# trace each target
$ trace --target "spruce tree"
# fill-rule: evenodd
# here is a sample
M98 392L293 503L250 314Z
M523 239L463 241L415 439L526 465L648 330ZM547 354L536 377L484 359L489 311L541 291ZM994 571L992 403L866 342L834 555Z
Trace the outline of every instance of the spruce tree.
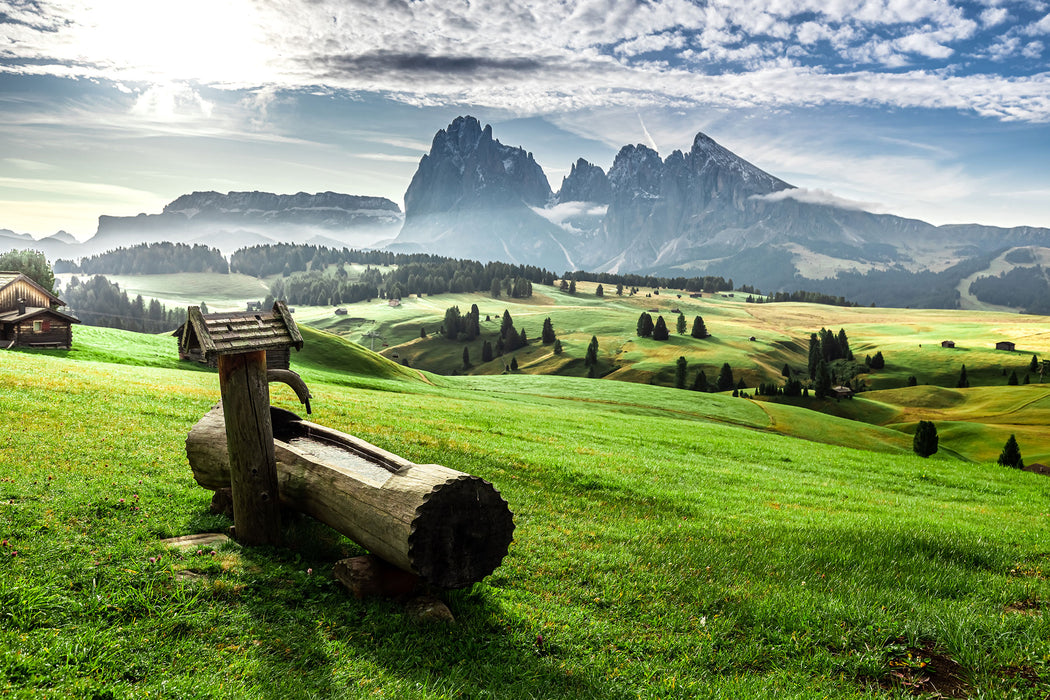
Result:
M782 370L782 376L786 378L790 378L791 376L791 370L789 365L785 364Z
M710 390L707 378L705 373L701 368L697 373L692 387L694 391L706 392Z
M692 327L691 336L700 339L708 337L709 335L703 320L701 316L697 315L694 319Z
M680 356L676 363L676 387L680 389L685 389L686 382L687 362L686 358L684 356Z
M809 342L808 361L808 372L811 379L815 379L817 374L818 365L822 357L820 343L816 333L811 333Z
M574 279L570 281L569 288L568 290L570 294L575 294L576 292L576 283Z
M957 388L968 388L970 385L967 375L965 365L962 365L960 374L959 378L957 382Z
M428 337L426 332L425 327L421 327L420 330L420 338L424 338Z
M669 332L662 316L659 316L653 329L652 334L652 339L660 341L666 341L669 337Z
M683 335L686 331L687 323L684 314L679 313L677 319L676 326L676 330L679 335Z
M604 288L602 284L598 284L596 288L596 292L595 292L597 297L604 297Z
M554 342L553 349L554 354L559 355L563 352L563 348L560 339L556 339Z
M544 321L541 333L541 340L544 345L549 345L557 339L552 324L551 320L548 316Z
M597 355L598 351L598 342L596 336L592 336L585 355L584 363L588 370L588 376L595 377L596 369L598 363L598 359Z
M462 359L464 368L469 368L471 365L470 361L469 348L468 346L464 346L463 350Z
M654 329L654 324L651 316L646 312L642 312L637 323L637 335L640 337L651 337Z
M520 343L520 347L525 347L528 343L526 332L524 328L522 328L519 335Z
M815 382L815 394L817 398L822 398L831 395L832 384L830 372L827 363L821 358L818 363L816 377L814 378Z
M499 278L493 278L490 289L490 295L494 298L499 298L501 295L501 286Z
M729 363L724 363L721 369L716 385L718 391L725 391L733 388L735 382L733 376Z
M934 424L930 421L920 420L915 433L913 441L913 451L918 455L925 458L937 452L939 439Z
M489 340L484 340L482 348L482 362L490 362L493 358L493 349Z
M1016 370L1013 370L1009 376L1007 384L1011 386L1017 386L1019 383L1019 379Z
M998 464L1019 469L1023 469L1024 465L1017 441L1014 434L1011 434L1004 446L1002 451L998 459Z
M511 363L510 368L513 372L518 370L518 363L516 357L513 357Z
M1037 373L1039 370L1040 364L1036 355L1033 355L1030 363L1028 368L1030 373Z

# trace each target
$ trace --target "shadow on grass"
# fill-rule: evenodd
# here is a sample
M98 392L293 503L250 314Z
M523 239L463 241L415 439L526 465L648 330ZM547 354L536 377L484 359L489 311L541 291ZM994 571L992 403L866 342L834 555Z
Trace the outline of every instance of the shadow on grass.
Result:
M241 573L233 577L238 593L222 603L230 608L230 621L242 625L226 634L239 634L248 650L241 681L261 698L338 697L353 694L369 695L374 691L399 697L502 698L627 698L633 695L580 673L579 663L563 664L558 646L542 641L528 623L505 615L490 589L482 585L458 591L435 591L455 615L456 623L424 622L409 616L403 601L374 598L357 601L331 575L335 560L364 553L357 545L309 518L291 518L285 530L285 546L238 549Z

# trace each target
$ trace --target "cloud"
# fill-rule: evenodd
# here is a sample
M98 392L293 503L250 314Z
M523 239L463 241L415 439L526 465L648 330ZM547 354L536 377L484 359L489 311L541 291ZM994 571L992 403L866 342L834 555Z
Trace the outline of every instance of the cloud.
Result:
M576 201L557 204L552 207L543 208L535 207L530 207L534 212L554 224L571 233L579 233L581 229L573 225L572 220L583 218L596 218L604 217L608 209L608 206L590 202L580 202Z
M467 104L525 115L603 107L755 106L771 109L832 103L952 109L1004 120L1050 121L1050 74L1018 75L1006 70L1009 56L1042 54L1036 43L1009 45L1000 39L1013 33L1050 34L1050 15L1036 20L1031 9L987 7L976 13L946 0L711 0L702 6L688 0L581 0L575 3L552 3L545 0L431 1L257 0L185 0L177 4L131 3L120 0L0 0L0 72L103 80L141 90L137 110L160 119L186 118L190 113L208 114L207 90L259 91L260 96L284 91L374 93L416 106ZM964 50L1003 59L1003 72L976 74L954 60ZM981 28L1004 28L993 36Z
M837 196L823 189L791 188L763 195L752 195L750 199L762 201L776 202L791 199L804 203L831 206L846 209L870 212L879 212L884 210L882 205L875 203L860 202Z

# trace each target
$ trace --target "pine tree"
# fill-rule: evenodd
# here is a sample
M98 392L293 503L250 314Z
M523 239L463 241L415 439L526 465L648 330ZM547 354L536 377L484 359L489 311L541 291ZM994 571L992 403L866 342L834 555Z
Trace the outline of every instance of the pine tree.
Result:
M1033 355L1031 361L1029 365L1029 373L1037 373L1039 370L1040 364L1036 355Z
M617 296L622 296L623 292L624 286L622 282L619 282L617 285L616 292Z
M691 332L692 337L700 339L710 336L703 321L702 317L698 315L694 319Z
M1019 469L1023 469L1024 465L1017 441L1014 434L1011 434L1004 446L1002 451L998 459L998 464Z
M541 333L541 340L544 345L550 345L557 339L552 324L551 320L548 316L544 321Z
M652 339L660 341L666 341L669 337L669 332L662 316L659 316L653 329L652 334Z
M937 452L939 440L935 426L931 421L920 420L915 433L913 441L913 451L918 455L925 458Z
M724 363L721 369L716 385L718 391L725 391L733 388L735 382L733 376L731 368L728 363Z
M676 326L676 330L679 335L685 334L687 325L686 320L684 314L679 313L677 319Z
M877 351L875 355L872 359L870 365L871 369L881 369L885 367L885 361L881 351Z
M518 363L516 357L513 357L511 363L510 368L513 372L518 370Z
M710 390L708 381L705 373L701 368L697 373L692 387L694 391L706 392Z
M646 312L642 312L637 323L637 335L640 337L651 337L654 329L654 324L651 316Z
M685 389L686 382L687 362L686 358L684 356L680 356L676 363L676 387L680 389Z
M595 292L597 297L604 297L604 288L602 284L598 284Z
M815 397L822 398L831 395L832 383L829 369L827 364L822 357L818 363L816 377L814 378L815 384Z
M815 379L819 363L822 358L822 354L819 340L816 333L811 333L809 342L808 361L808 372L811 379Z
M464 346L463 350L462 359L464 368L469 368L471 365L470 361L469 348L468 346Z
M559 286L560 291L565 292L569 291L569 282L565 279L561 279Z
M570 281L568 292L571 294L575 294L576 292L576 283L575 279L574 279Z
M425 327L421 327L420 330L420 336L421 338L425 338L427 337L427 333L426 332Z
M520 343L520 347L524 347L528 345L528 341L525 329L522 328L519 335Z
M845 330L840 328L836 339L840 358L849 358L851 352Z
M554 342L553 349L554 354L559 355L563 352L563 348L560 339L556 339Z
M791 370L789 365L785 364L782 370L782 376L786 378L790 378L791 376Z
M490 295L494 298L499 298L501 295L501 287L499 279L494 277L491 284L490 291Z
M1011 386L1017 386L1019 383L1019 379L1016 370L1013 370L1009 376L1007 384Z
M968 388L970 385L967 375L965 365L962 365L960 374L959 378L957 382L957 388Z
M588 376L595 377L596 369L598 363L598 359L597 355L598 351L598 342L596 336L592 336L585 355L584 363L588 370Z
M482 362L490 362L493 358L493 349L489 340L484 340L482 348Z

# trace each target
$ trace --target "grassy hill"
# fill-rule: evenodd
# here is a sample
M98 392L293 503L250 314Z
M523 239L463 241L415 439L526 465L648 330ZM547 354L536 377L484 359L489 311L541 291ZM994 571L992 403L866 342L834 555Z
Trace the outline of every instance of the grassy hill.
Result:
M1050 633L1041 608L1050 597L1046 477L940 454L926 460L913 456L894 427L921 409L946 411L956 422L1045 411L1045 396L1027 407L978 390L972 403L930 388L871 393L871 426L787 406L639 384L529 375L442 377L404 368L326 334L304 330L306 348L292 359L314 393L314 418L420 462L435 462L489 479L515 512L515 543L500 569L472 589L444 594L458 622L446 627L412 623L398 602L349 598L330 578L333 561L361 550L308 520L289 524L286 547L176 553L157 544L160 538L225 529L230 521L208 513L209 495L192 480L182 444L189 429L218 398L216 374L162 362L174 339L79 328L70 353L10 352L0 355L0 620L0 692L12 697L180 697L608 698L966 696L1038 698L1050 693ZM292 393L277 389L274 403L297 411ZM725 319L752 308L725 304ZM836 404L861 413L862 399ZM871 442L879 451L843 447Z

